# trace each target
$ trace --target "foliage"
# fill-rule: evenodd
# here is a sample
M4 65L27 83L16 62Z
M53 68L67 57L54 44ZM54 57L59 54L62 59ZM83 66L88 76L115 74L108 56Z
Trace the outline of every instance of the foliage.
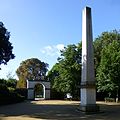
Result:
M11 43L9 41L10 36L10 32L8 32L6 28L5 28L3 23L1 21L0 23L0 65L3 64L7 64L7 63L10 59L14 59L15 57L13 53L12 52L13 47Z
M104 97L106 98L104 99L106 103L107 102L116 102L115 98Z
M9 104L21 102L25 100L25 99L22 95L21 97L18 93L11 91L13 92L10 91L6 94L2 94L0 91L0 105Z
M120 41L120 35L119 31L115 30L114 30L110 32L104 32L99 36L95 39L94 44L94 49L95 63L95 71L99 65L101 60L101 56L103 56L101 54L102 50L110 44L115 40L116 41Z
M26 88L16 88L15 91L17 93L21 96L23 96L26 100L27 98L27 92L28 92Z
M16 88L17 80L15 79L8 79L7 82L7 87L9 87Z
M42 92L44 92L43 89L43 85L38 83L39 84L36 84L34 88L34 93L36 98L39 97L37 98L42 98L44 93Z
M7 104L9 104L23 101L25 98L17 93L16 91L15 93L15 88L11 87L13 86L9 87L7 85L7 80L1 79L0 82L0 105Z
M16 88L26 88L27 86L26 79L25 81L23 77L19 77L19 80L17 82Z
M118 89L120 86L119 77L120 79L120 67L119 69L120 63L120 59L119 55L120 47L120 32L116 30L115 30L111 32L104 32L99 36L95 39L94 44L94 51L95 69L95 73L97 81L97 89L100 93L101 91L104 92L100 94L103 96L106 96L106 93L113 94L111 93L117 94ZM48 73L48 77L51 81L51 83L52 91L59 92L63 92L64 94L69 92L70 93L74 96L79 94L78 93L79 89L75 89L79 86L81 78L80 79L81 75L81 43L78 45L68 45L62 52L61 50L61 55L59 59L58 57L58 63L56 63L53 67Z
M69 45L62 51L61 52L61 56L62 57L58 58L58 64L57 62L49 72L48 75L49 79L50 77L52 89L56 90L58 92L62 92L67 93L67 92L71 93L74 97L78 96L79 92L78 86L80 85L81 67L80 62L81 64L81 44L77 44L79 45L77 46L73 44L74 45Z
M120 41L115 41L115 40L111 42L112 43L108 45L103 48L101 54L101 61L99 66L97 70L97 81L98 91L105 91L109 93L109 97L112 93L116 93L117 94L118 89L120 86Z
M9 93L9 90L5 84L0 84L0 94L4 94L4 95Z
M7 84L7 81L4 79L0 79L0 84Z
M22 62L16 72L19 79L19 81L17 85L17 86L21 88L25 88L26 86L26 80L46 80L46 73L48 69L46 68L48 68L48 64L40 61L39 59L35 58L30 58L32 59L28 59Z
M8 89L8 87L11 88L9 87L13 88L17 88L16 87L17 80L15 79L11 79L13 78L7 80L3 79L0 79L0 85L5 85Z
M65 93L60 91L59 93L57 90L56 90L52 88L50 91L50 98L54 100L59 100L57 99L62 100L65 98Z
M39 84L36 84L34 89L37 95L38 94L40 93L38 92L42 92L43 94L43 85L42 85L38 83Z

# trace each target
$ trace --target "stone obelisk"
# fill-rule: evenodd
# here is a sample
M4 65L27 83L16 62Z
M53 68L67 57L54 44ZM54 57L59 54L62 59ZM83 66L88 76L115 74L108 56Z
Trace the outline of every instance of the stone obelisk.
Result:
M82 17L82 70L81 87L81 101L80 110L86 112L95 112L99 110L99 108L96 104L96 91L95 84L94 67L94 59L93 48L93 44L92 27L92 21L91 12L91 8L87 7L86 6L83 10Z

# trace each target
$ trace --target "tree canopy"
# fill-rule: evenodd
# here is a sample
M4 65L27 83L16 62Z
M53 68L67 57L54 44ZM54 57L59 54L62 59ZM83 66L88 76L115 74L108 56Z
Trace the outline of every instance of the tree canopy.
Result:
M102 52L103 49L114 41L114 40L119 41L120 41L120 35L119 31L115 30L114 30L110 32L104 32L95 39L94 44L94 49L95 63L95 68L96 70L99 65L101 60Z
M46 80L46 73L48 69L48 64L43 62L40 62L42 61L36 58L30 58L32 59L28 59L24 61L22 61L22 62L16 71L17 75L19 79L19 84L21 84L20 86L26 87L26 80ZM19 86L18 84L17 86Z
M113 93L113 92L117 92L119 87L120 87L120 42L116 41L113 41L112 43L105 47L102 51L101 61L99 66L97 70L97 80L98 90L101 91L105 91L109 93L109 95Z
M58 64L57 62L49 72L48 75L49 79L50 77L52 89L54 89L59 92L70 93L74 96L79 96L79 90L78 86L80 85L81 63L80 65L81 61L81 44L77 45L77 46L73 44L74 45L68 45L65 49L61 51L61 56L62 57L58 58Z
M94 40L93 45L94 43L94 51L95 69L95 73L97 82L97 91L100 92L105 92L109 93L109 95L113 93L116 94L120 90L117 88L120 88L120 32L116 30L109 32L104 32ZM68 45L62 52L61 50L61 55L58 59L58 63L55 64L52 69L48 72L48 76L51 81L51 88L59 92L70 93L74 96L73 97L79 94L78 91L81 89L78 89L79 84L80 86L81 74L81 47L82 49L81 44L80 42L78 45Z
M9 42L10 35L10 31L9 33L6 28L5 28L3 23L1 21L0 23L0 65L3 64L7 64L7 63L10 59L14 59L15 56L14 55L12 52L13 48L12 44Z
M96 39L94 43L95 53L95 57L96 75L97 85L97 89L99 92L101 91L109 93L109 96L114 93L115 95L118 90L118 89L120 86L120 66L120 35L119 31L113 30L115 31L109 32L104 32L97 38Z

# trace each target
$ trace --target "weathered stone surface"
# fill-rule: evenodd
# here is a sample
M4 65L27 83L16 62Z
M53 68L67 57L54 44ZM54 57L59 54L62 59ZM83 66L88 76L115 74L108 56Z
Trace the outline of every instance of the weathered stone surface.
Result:
M35 85L38 84L42 84L43 88L43 92L44 90L43 94L44 92L43 98L40 98L41 99L50 99L50 82L48 81L32 80L27 80L27 84L28 94L28 99L32 99L30 100L35 99L34 90ZM39 100L39 97L38 99ZM37 100L37 99L36 99L36 100Z
M92 21L91 12L91 8L87 7L85 7L83 11L82 18L82 71L81 88L81 105L80 107L81 111L87 112L91 112L94 111L92 112L98 111L99 107L96 104L96 92L95 83L94 66L94 59L93 48L93 44L92 27Z
M91 105L88 104L86 105L84 107L84 105L80 107L80 110L87 113L94 113L99 112L99 106L95 104L89 104Z

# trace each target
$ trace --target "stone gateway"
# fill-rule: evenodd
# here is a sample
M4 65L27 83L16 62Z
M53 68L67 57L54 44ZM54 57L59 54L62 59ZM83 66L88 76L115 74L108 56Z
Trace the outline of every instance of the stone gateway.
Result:
M34 100L32 99L36 100L39 100L50 99L50 82L49 81L35 80L27 80L27 84L28 94L28 99Z

